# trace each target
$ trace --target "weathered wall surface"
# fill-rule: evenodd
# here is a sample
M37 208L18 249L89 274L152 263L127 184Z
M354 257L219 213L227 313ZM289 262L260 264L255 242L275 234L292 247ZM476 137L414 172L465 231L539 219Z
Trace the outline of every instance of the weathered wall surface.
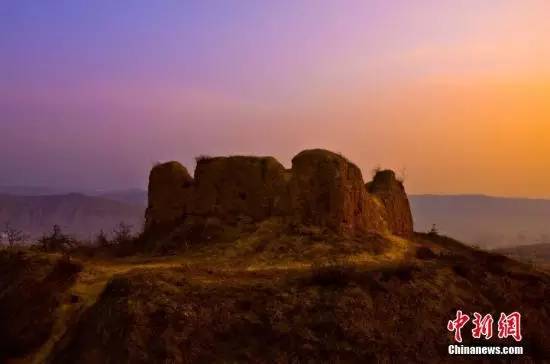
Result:
M366 185L369 192L379 198L382 202L385 208L387 216L387 220L391 231L397 235L407 236L413 233L413 220L409 202L403 183L397 180L393 171L389 170L378 171L371 182Z
M278 161L271 157L255 157L234 156L230 157L220 157L203 159L198 161L195 174L193 214L206 216L212 215L224 218L230 218L235 215L245 215L257 220L261 220L278 213L282 213L281 199L286 187L286 170Z
M305 150L292 159L292 177L290 183L290 198L292 209L291 213L297 216L299 220L309 224L326 226L339 231L366 231L371 230L382 231L388 227L383 217L384 212L380 205L367 193L360 169L340 155L323 150Z
M173 161L154 166L150 174L148 192L148 206L146 212L146 229L155 226L160 226L172 223L182 218L190 209L190 203L192 192L193 179L188 172L186 168L179 163Z
M188 217L216 217L223 221L231 221L240 216L245 216L256 222L272 216L283 216L301 223L323 226L342 233L366 232L370 231L385 232L390 231L401 236L412 233L412 220L407 198L402 184L397 181L393 172L376 174L374 181L365 186L360 169L341 155L319 149L302 151L292 159L292 169L286 170L275 158L241 156L202 158L198 160L194 178L176 161L155 166L151 172L149 186L149 205L146 216L146 229L183 222Z

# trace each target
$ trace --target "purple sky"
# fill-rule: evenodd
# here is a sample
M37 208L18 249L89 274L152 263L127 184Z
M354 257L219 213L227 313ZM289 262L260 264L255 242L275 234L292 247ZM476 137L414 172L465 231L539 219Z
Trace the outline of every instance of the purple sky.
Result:
M479 128L485 109L470 116L471 105L488 99L491 107L502 97L500 89L471 100L469 87L492 90L494 80L513 80L536 97L547 96L547 82L539 89L531 83L548 76L548 26L544 16L550 8L543 0L515 2L487 1L320 1L92 1L48 1L6 0L0 8L0 185L40 185L86 189L114 189L146 186L148 171L154 162L175 159L192 168L195 155L240 154L274 155L288 166L292 156L304 148L323 147L343 153L358 163L366 175L377 164L396 169L406 168L411 192L480 192L509 195L550 196L550 188L522 189L520 180L503 185L495 178L507 178L505 167L474 156L463 162L461 148ZM546 137L550 129L547 110L541 105L531 132ZM496 179L463 177L468 165L474 174L486 171ZM488 142L481 137L472 148L477 151ZM526 177L538 182L541 174L533 170ZM456 125L461 125L458 136L448 139ZM455 99L467 113L456 113L456 107ZM434 145L432 135L446 145Z

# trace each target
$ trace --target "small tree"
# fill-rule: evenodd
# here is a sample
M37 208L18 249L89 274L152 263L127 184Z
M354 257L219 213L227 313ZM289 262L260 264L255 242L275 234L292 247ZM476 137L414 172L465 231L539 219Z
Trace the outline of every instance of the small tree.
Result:
M105 233L104 230L100 230L100 231L96 237L95 240L96 246L101 247L106 247L110 245L110 242Z
M27 237L22 231L15 228L14 228L9 222L5 224L4 234L8 243L8 247L12 248L17 244L21 243L27 239L28 239L28 235Z
M429 232L430 235L439 235L439 231L436 224L432 224L432 227Z
M132 226L121 221L113 231L114 236L113 237L113 242L116 244L120 245L125 244L131 242L133 238L132 233Z
M45 235L39 239L37 243L42 250L47 251L65 251L68 249L72 248L76 245L76 241L71 237L63 233L59 225L54 225L52 229L52 233L49 235Z

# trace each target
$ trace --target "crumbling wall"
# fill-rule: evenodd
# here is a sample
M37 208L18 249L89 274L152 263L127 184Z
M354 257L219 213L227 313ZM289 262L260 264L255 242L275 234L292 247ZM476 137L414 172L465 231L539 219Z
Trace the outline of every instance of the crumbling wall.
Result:
M341 155L325 150L315 149L301 152L292 159L292 169L286 170L278 161L271 157L232 156L198 159L193 179L184 167L175 161L155 166L151 172L149 186L149 205L146 215L146 229L182 222L187 218L216 218L221 221L231 222L243 216L253 221L259 221L274 216L282 216L299 223L323 226L342 233L353 233L373 231L384 233L389 232L405 236L412 232L412 220L408 200L402 185L391 171L384 171L376 175L373 181L365 186L360 169Z
M156 165L151 171L149 179L148 196L148 207L146 211L145 228L150 229L156 226L164 226L172 224L184 217L187 212L191 209L191 203L193 179L184 166L177 162L173 161Z
M324 150L317 149L303 151L292 159L292 177L290 183L290 199L293 213L301 221L308 224L325 226L341 232L350 231L366 231L371 230L382 231L387 228L383 215L383 209L366 191L360 169L355 165L340 155Z
M270 216L283 213L282 198L285 192L287 175L286 169L275 159L270 157L231 156L227 157L205 158L198 160L195 175L193 214L204 216L214 216L229 219L237 215L245 215L257 220L261 220Z
M372 182L366 185L369 192L380 199L385 208L387 216L387 220L391 231L396 235L407 236L413 234L413 221L409 201L403 183L397 179L394 172L390 170L383 170L376 173Z

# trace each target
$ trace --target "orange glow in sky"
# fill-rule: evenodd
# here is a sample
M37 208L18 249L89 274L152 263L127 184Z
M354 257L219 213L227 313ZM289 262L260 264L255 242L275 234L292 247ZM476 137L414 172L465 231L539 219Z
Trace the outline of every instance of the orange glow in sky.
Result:
M178 159L192 169L195 155L240 154L272 155L288 166L293 155L304 148L321 147L343 153L362 168L365 180L376 165L406 171L406 187L411 193L472 193L550 198L550 2L545 0L505 1L498 0L340 1L306 1L250 2L189 2L161 4L137 1L131 6L106 1L26 6L16 1L4 11L8 16L0 26L2 51L0 93L0 171L0 185L49 185L62 183L93 188L145 187L148 170L154 161Z

